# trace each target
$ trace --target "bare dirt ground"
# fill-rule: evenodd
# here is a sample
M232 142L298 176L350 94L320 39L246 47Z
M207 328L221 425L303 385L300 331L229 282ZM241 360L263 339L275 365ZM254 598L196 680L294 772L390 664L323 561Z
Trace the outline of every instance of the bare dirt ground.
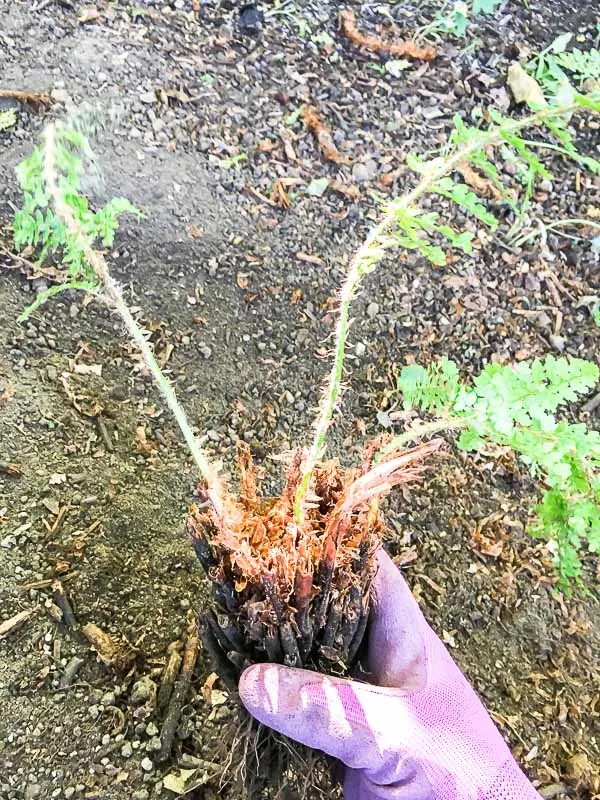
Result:
M588 4L506 2L495 18L476 24L468 41L446 40L433 64L413 64L395 76L382 67L386 59L356 50L340 32L335 2L298 3L291 14L268 4L261 31L241 30L238 3L203 2L195 15L190 2L0 3L0 88L53 91L54 104L47 110L17 105L18 124L0 134L0 424L0 620L31 610L25 625L0 642L0 799L81 798L112 800L173 797L163 781L181 768L197 771L199 799L224 795L218 781L231 709L203 686L211 670L201 653L170 758L158 761L162 720L155 699L170 643L184 639L191 615L207 602L203 578L182 526L196 480L192 464L122 328L104 307L66 293L19 326L15 318L47 282L11 255L10 216L19 197L13 167L30 149L45 121L84 108L97 156L88 191L99 201L122 194L144 210L144 220L124 224L110 261L210 452L231 467L235 440L244 437L265 469L266 493L280 487L276 455L307 439L329 349L335 294L348 257L377 214L376 196L401 192L411 176L403 167L406 152L427 153L444 141L456 111L469 115L491 104L507 112L506 63L529 47L533 52L568 30L587 46L595 40L598 7ZM566 599L552 594L552 571L547 550L524 532L536 489L516 462L495 456L468 459L450 450L426 483L389 504L390 546L428 616L484 700L525 769L546 797L589 799L600 796L600 743L598 738L600 623L595 596ZM475 252L440 269L396 253L372 276L356 306L344 403L331 446L346 463L357 459L363 441L388 426L397 370L410 356L422 361L447 353L469 374L491 359L506 361L557 352L598 359L598 338L585 299L600 294L600 265L586 241L549 237L552 262L544 261L535 243L521 252L505 246L482 236ZM556 158L553 179L536 194L532 215L550 219L578 216L599 204L599 184ZM433 6L411 3L351 4L364 30L415 29L433 18ZM136 659L121 673L101 663L78 629L90 621L136 649ZM307 101L317 106L351 164L342 167L324 160L295 113ZM274 180L287 177L292 206L285 211L270 199ZM306 187L324 175L347 188L311 197ZM598 148L598 128L587 122L577 134L583 149ZM61 609L61 586L78 624L69 628ZM570 412L597 428L599 409L586 417L575 407ZM590 557L585 572L592 580L597 564Z

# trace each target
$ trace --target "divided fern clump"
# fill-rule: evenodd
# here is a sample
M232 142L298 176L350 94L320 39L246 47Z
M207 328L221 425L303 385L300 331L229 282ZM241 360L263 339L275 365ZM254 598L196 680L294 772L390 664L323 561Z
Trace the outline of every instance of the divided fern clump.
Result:
M458 448L470 451L482 451L489 443L512 448L545 488L541 502L536 508L537 518L531 527L533 535L546 538L553 553L562 588L568 588L570 579L581 580L581 551L584 544L592 554L600 551L600 432L588 430L585 425L557 419L555 413L563 404L575 402L597 384L600 374L597 366L586 360L550 357L514 366L488 365L469 385L460 381L456 364L446 358L428 368L414 364L403 368L398 383L405 407L431 413L437 418L421 427L417 426L402 436L403 443L422 434L459 428Z
M567 126L575 111L600 112L600 95L573 92L565 103L558 99L515 121L489 110L490 124L472 128L457 116L447 149L432 161L411 157L409 164L420 177L414 188L388 204L381 219L354 254L341 289L332 363L319 405L312 443L291 453L280 497L260 497L249 451L242 446L239 451L240 491L234 495L201 449L170 384L160 368L145 334L131 313L99 247L111 247L122 213L140 214L130 202L118 197L94 211L80 188L89 146L81 133L61 124L47 127L39 148L18 168L25 203L14 219L15 248L32 247L41 262L50 255L57 261L56 283L22 314L23 319L52 295L69 287L93 293L118 313L141 353L192 454L199 473L198 505L191 508L187 528L213 589L214 608L201 616L202 638L223 680L233 687L246 664L260 659L345 675L357 664L367 623L375 554L386 525L380 500L397 485L420 477L424 460L440 446L440 439L405 449L419 437L449 428L460 429L460 447L479 450L488 442L513 448L546 487L533 532L546 538L553 548L562 585L581 580L580 550L583 543L594 553L600 546L600 435L554 417L560 405L575 400L598 381L598 368L583 361L552 358L513 368L490 365L469 387L460 382L456 365L446 359L429 368L406 367L399 382L407 404L435 414L437 418L411 429L382 446L380 441L367 447L361 465L345 469L325 458L328 433L340 398L351 305L364 277L378 267L391 247L415 251L442 267L447 259L440 241L469 254L473 232L457 230L439 215L419 208L419 201L427 192L442 196L494 231L500 223L486 203L488 195L508 204L518 216L531 197L536 181L549 174L537 153L538 143L522 139L522 130L533 128L553 141L548 146L596 173L599 163L579 153ZM290 774L293 746L254 729L243 743L250 792L275 796ZM516 162L522 192L507 191L495 165L496 149ZM280 765L275 778L272 765Z

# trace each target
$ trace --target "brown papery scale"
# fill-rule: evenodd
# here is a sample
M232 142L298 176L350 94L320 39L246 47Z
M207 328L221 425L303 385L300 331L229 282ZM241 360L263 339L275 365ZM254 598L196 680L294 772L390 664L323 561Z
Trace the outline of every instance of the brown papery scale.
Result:
M292 456L283 493L277 498L259 498L255 471L248 446L240 443L238 453L241 491L238 499L227 493L219 516L200 486L200 504L192 506L186 525L196 551L212 585L214 607L200 616L200 632L204 646L214 662L216 672L233 693L244 668L252 663L273 662L339 676L348 675L357 667L368 622L370 591L376 567L375 556L386 528L379 501L396 485L416 480L423 471L423 460L441 446L439 439L399 453L384 461L373 463L375 447L370 448L362 468L343 469L337 461L326 462L315 469L300 525L294 518L293 501L301 478L302 450ZM253 732L257 740L244 752L253 754L254 762L245 773L246 786L252 797L283 797L282 786L289 777L288 755L301 749L269 739L263 730ZM266 769L269 777L258 777Z

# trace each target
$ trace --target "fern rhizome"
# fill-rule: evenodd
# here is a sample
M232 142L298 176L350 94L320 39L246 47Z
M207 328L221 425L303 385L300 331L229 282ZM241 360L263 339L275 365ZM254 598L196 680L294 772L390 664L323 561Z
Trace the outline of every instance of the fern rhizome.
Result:
M41 257L52 255L64 266L62 281L36 301L35 308L57 290L78 288L94 294L116 310L139 347L190 448L200 474L198 501L188 517L188 532L212 585L215 608L200 615L203 640L223 679L234 689L241 670L250 660L270 660L345 675L355 664L367 622L375 552L385 526L379 502L397 484L416 479L441 443L439 438L416 444L419 439L452 429L460 429L459 447L479 450L488 442L515 449L544 487L532 532L548 540L564 586L570 578L580 579L583 547L598 549L599 435L554 416L560 405L574 401L598 381L598 369L592 364L560 357L514 367L490 365L469 385L461 383L456 367L447 359L428 367L406 367L398 385L406 404L435 416L395 437L366 447L363 465L344 469L335 461L324 461L328 432L340 398L351 305L364 278L377 267L392 248L404 247L441 266L446 263L445 245L470 253L473 230L460 230L418 205L424 194L442 195L474 221L495 230L500 224L475 187L485 180L518 219L531 197L536 181L550 174L536 150L549 138L561 155L596 173L599 163L578 152L568 123L575 113L600 111L600 96L573 92L567 103L551 102L520 119L510 119L490 110L487 123L473 128L457 116L447 149L431 161L413 156L408 163L418 177L412 190L385 205L381 218L352 258L341 289L332 363L322 394L312 443L291 455L281 496L261 499L248 447L239 445L240 493L233 495L197 443L183 411L110 272L98 245L112 243L120 213L139 213L125 200L116 200L94 212L80 190L88 144L79 132L59 124L46 129L40 147L20 166L18 174L25 194L24 208L15 216L15 243L41 248ZM244 750L251 762L245 775L254 793L285 779L292 750L263 735L258 745ZM516 163L517 184L509 190L500 178L495 160L498 152ZM280 764L279 778L265 771L265 764ZM524 140L524 130L531 129L538 140Z

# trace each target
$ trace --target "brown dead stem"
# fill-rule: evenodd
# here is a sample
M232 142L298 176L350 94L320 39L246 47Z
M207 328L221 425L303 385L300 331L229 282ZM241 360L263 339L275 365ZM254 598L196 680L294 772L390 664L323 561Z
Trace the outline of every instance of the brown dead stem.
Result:
M303 112L303 121L306 126L314 135L325 158L335 163L342 164L349 164L350 160L347 156L343 156L336 147L329 129L322 121L317 110L311 106L307 106Z
M356 26L356 18L353 10L345 9L340 14L340 20L342 31L357 47L395 57L407 57L419 60L433 60L437 54L436 48L428 45L421 47L409 40L387 41L376 36L362 34Z
M50 94L41 92L27 91L0 88L0 98L5 98L14 99L22 103L29 103L35 105L49 106L53 102Z

